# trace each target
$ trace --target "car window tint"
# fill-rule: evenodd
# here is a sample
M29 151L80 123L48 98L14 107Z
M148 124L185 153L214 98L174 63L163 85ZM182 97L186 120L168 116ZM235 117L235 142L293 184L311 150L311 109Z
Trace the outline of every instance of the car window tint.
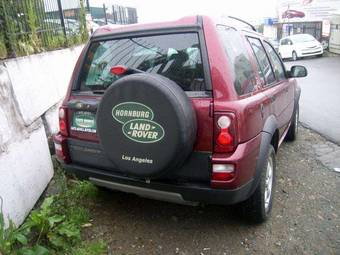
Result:
M278 80L282 80L286 79L285 75L285 71L282 63L279 57L276 52L271 45L266 42L264 42L264 45L269 56L272 62L275 75Z
M274 74L272 70L271 65L263 47L259 39L248 37L248 39L250 43L255 55L261 71L261 76L265 81L267 85L271 84L272 83L276 80Z
M256 77L253 69L251 63L244 41L242 37L239 32L232 28L224 26L217 26L224 48L225 52L231 68L234 82L234 86L236 91L239 95L244 95L253 92L255 89L256 81Z
M182 33L180 34L169 34L153 36L137 37L93 42L90 46L83 65L80 86L80 90L86 90L105 89L122 76L113 75L110 71L111 67L119 65L137 69L149 73L159 74L174 81L185 91L198 91L205 90L203 68L198 33Z

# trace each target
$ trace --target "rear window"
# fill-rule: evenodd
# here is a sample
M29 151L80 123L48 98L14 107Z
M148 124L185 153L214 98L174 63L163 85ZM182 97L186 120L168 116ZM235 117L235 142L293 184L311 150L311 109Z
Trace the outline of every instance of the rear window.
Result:
M121 77L109 73L112 66L120 65L141 70L149 73L160 74L176 82L184 91L196 91L205 90L202 60L200 47L197 33L185 33L181 34L171 34L142 37L135 37L95 42L90 45L82 70L80 81L80 88L82 91L91 90L105 89Z

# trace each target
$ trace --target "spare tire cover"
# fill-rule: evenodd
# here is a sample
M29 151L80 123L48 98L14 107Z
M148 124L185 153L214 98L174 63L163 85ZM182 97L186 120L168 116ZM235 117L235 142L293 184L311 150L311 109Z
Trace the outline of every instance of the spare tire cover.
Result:
M195 113L191 101L180 87L174 82L160 75L141 73L126 76L113 83L106 91L99 105L97 113L97 133L104 151L117 170L133 176L149 178L158 177L170 170L181 165L192 151L196 136L197 125Z

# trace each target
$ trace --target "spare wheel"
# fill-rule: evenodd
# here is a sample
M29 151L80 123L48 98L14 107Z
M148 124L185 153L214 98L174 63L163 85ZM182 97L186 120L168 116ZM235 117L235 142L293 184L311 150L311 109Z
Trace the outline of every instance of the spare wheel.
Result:
M97 133L104 151L117 170L133 176L148 178L158 177L172 169L180 166L192 151L196 136L197 125L195 113L191 101L180 87L174 82L162 76L144 73L139 73L126 76L113 83L106 91L99 105L97 113Z

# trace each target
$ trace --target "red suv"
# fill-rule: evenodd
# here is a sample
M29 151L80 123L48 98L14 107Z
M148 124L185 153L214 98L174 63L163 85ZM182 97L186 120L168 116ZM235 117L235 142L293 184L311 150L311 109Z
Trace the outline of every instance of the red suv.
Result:
M287 72L275 49L247 23L231 17L219 22L204 16L193 16L170 22L127 26L119 28L104 27L97 30L91 38L81 54L73 72L67 95L59 112L60 131L54 138L56 154L68 172L89 180L97 185L146 197L185 204L230 204L241 203L247 217L257 223L267 219L272 207L275 179L275 155L284 138L294 140L297 133L300 90L294 78L306 76L307 72L303 66L294 66Z

